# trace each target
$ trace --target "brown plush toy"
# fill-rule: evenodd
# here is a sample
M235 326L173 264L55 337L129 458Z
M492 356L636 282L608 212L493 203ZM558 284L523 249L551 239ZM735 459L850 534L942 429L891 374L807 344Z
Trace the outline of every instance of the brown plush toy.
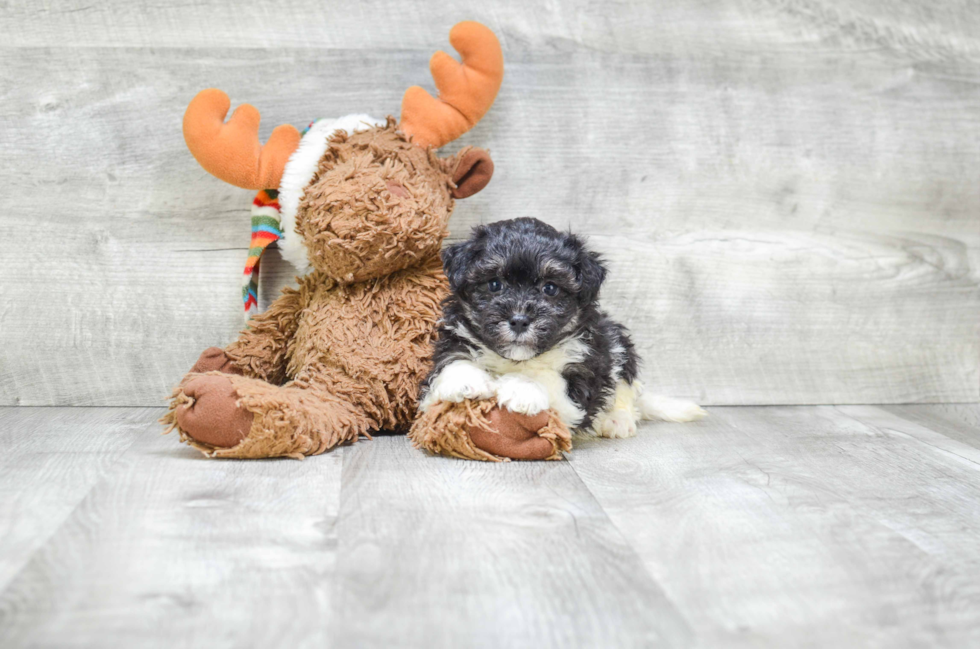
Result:
M284 257L304 272L295 289L287 289L266 311L253 317L238 339L224 349L208 348L175 390L164 423L180 431L181 439L211 457L253 458L314 455L380 429L407 431L415 418L419 387L430 368L435 324L448 291L439 255L455 199L473 195L489 183L494 166L487 152L469 147L450 158L438 158L433 151L468 131L491 106L503 77L501 46L491 31L478 23L466 22L454 26L449 40L462 57L462 64L439 51L429 64L440 95L437 100L418 87L409 88L403 100L401 122L358 116L316 122L302 135L290 126L277 127L264 147L257 140L259 113L249 105L240 106L225 124L230 99L220 90L205 90L191 101L184 118L186 144L205 170L231 184L260 191L253 206L253 240L243 293L247 312L254 303L259 255L276 238ZM430 410L411 430L414 443L433 452L481 460L554 458L570 447L568 430L549 412L530 419L498 408L491 402L447 404Z

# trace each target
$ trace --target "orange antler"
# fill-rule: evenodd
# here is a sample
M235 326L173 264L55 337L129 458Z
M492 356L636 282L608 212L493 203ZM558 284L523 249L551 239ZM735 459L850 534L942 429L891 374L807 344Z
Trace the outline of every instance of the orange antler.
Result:
M248 189L278 189L283 171L290 156L299 145L300 135L296 128L290 125L281 125L275 128L264 147L258 140L260 113L252 106L246 103L237 108L228 122L223 121L230 107L230 100L224 92L214 88L200 91L189 104L184 114L183 131L187 146L201 166L212 175L231 184Z
M430 70L440 96L437 100L420 87L414 86L408 89L403 97L400 128L418 144L438 148L462 135L476 124L492 105L501 84L503 73L503 59L500 45L493 32L480 23L466 21L456 24L450 32L449 41L462 57L462 64L440 50L430 58Z

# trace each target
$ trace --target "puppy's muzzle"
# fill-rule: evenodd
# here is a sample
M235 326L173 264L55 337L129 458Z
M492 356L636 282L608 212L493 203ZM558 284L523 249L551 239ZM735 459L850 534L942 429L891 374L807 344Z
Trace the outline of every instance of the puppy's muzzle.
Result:
M508 322L510 328L516 335L520 335L526 332L531 325L533 319L529 316L524 314L516 314L511 316Z

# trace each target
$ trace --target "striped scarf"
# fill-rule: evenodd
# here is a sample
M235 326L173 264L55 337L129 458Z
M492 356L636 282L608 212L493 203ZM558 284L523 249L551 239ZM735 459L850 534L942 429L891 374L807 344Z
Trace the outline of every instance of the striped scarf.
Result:
M246 324L252 314L252 309L257 307L260 257L270 244L283 238L281 223L281 209L279 201L279 190L273 189L260 190L254 199L251 214L251 226L252 232L248 258L244 270L242 293L244 308L244 315ZM301 137L305 136L319 120L315 120L302 130ZM376 121L366 116L357 116L359 122L371 122Z
M251 240L248 257L244 271L242 293L246 323L252 314L252 309L257 307L257 297L260 263L261 255L271 243L282 238L280 208L277 190L260 190L254 199L251 211Z

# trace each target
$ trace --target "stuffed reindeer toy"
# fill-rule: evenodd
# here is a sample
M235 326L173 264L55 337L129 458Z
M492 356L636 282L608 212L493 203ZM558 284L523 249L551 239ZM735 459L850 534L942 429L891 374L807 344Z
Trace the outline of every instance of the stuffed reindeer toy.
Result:
M431 368L433 335L447 287L439 255L455 200L477 194L490 180L494 166L486 150L466 148L450 158L438 158L433 151L470 130L492 105L503 78L501 47L491 31L479 23L463 22L451 29L450 40L463 62L437 51L429 65L440 95L438 100L417 86L404 93L400 123L357 115L315 122L301 135L293 126L277 126L264 146L258 140L259 112L242 104L225 124L230 99L218 89L204 90L190 102L183 121L187 147L205 170L232 185L259 191L253 203L251 247L242 291L247 315L255 307L259 260L267 245L276 240L284 258L305 273L262 313L253 316L237 340L223 349L208 348L175 390L164 423L178 430L182 440L211 457L253 458L314 455L382 429L407 432L416 416L419 385ZM557 457L568 445L568 432L548 414L533 421L496 408L493 402L444 405L413 436L417 444L435 452L476 459Z

